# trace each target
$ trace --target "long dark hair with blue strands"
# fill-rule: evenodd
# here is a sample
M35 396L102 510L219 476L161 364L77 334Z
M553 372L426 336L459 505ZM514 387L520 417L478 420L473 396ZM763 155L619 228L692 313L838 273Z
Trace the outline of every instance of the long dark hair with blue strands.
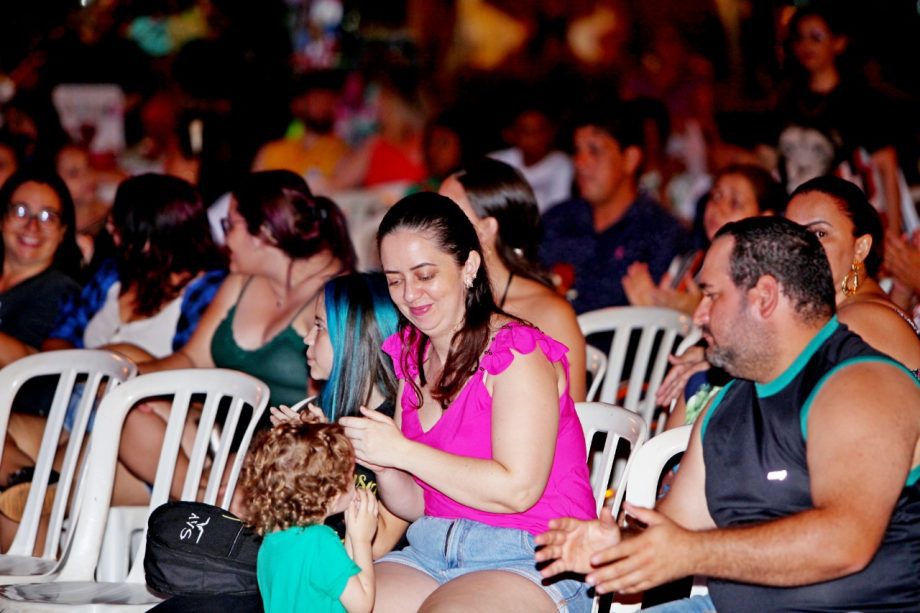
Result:
M398 330L399 314L390 297L386 280L382 273L354 273L334 278L326 283L324 290L327 330L333 353L333 366L320 398L320 405L330 422L342 416L360 415L359 407L368 403L374 388L387 400L396 399L397 381L391 359L381 348L383 341Z

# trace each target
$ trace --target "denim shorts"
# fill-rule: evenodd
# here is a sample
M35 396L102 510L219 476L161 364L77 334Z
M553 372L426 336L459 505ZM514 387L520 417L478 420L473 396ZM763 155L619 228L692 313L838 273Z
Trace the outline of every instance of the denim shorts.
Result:
M81 381L74 383L73 391L68 401L68 405L63 422L63 427L68 433L72 431L75 424L78 409L84 393L85 383ZM90 434L93 429L96 410L94 406L90 413L86 428L86 434Z
M522 530L494 527L475 521L463 519L452 520L425 516L414 522L408 529L407 536L409 546L402 550L389 553L377 561L397 563L412 567L435 579L439 585L466 574L479 571L496 570L514 573L528 579L541 587L556 605L558 612L586 613L591 611L592 601L587 592L589 585L574 579L543 579L537 569L534 557L535 543L532 534Z

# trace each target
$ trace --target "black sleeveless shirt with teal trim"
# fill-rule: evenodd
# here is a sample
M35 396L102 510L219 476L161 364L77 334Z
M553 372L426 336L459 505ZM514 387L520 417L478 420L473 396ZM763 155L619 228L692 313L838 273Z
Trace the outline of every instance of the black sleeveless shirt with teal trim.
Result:
M806 459L807 417L812 400L824 382L840 368L861 361L886 361L903 367L866 344L833 317L780 377L766 385L735 379L720 392L702 424L702 442L706 474L705 493L710 514L719 528L766 522L814 508ZM710 579L709 592L719 612L748 611L920 611L920 465L910 472L879 550L865 570L839 579L798 587L770 587ZM853 504L859 504L859 491L853 493ZM904 376L915 378L904 368Z

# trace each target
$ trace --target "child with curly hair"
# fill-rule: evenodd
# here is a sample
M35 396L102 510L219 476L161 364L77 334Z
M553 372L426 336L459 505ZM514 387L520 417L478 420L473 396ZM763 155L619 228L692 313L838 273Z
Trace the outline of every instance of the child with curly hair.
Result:
M266 432L255 443L244 468L242 483L248 495L249 521L264 538L258 557L257 579L266 612L311 611L370 611L374 606L375 592L371 544L377 525L377 501L371 492L354 488L355 453L341 426L327 423L285 423ZM346 528L344 544L332 529L322 524L327 516L345 512Z

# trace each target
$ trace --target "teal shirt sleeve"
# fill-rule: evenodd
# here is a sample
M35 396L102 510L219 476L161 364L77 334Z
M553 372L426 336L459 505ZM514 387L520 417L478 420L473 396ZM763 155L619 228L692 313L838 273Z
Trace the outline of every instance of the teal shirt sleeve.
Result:
M359 573L360 569L348 555L337 534L326 526L314 526L312 531L316 531L316 538L312 545L316 553L317 559L322 560L323 572L317 573L308 579L321 591L335 599L340 598L350 578Z

